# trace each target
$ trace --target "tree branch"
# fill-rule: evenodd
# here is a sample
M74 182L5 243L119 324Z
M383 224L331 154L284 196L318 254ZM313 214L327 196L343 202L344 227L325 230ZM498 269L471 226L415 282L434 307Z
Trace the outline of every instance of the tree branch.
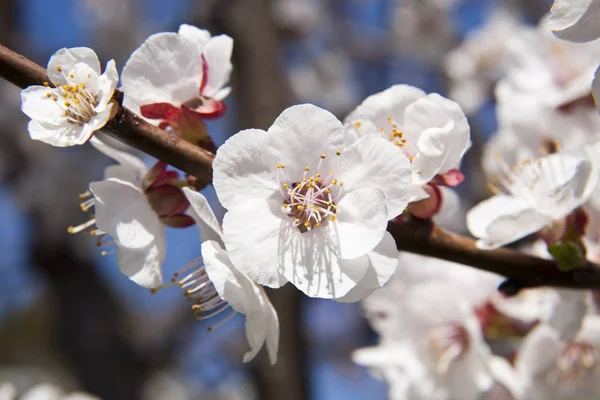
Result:
M502 249L487 251L477 249L475 242L471 239L445 231L431 222L414 220L399 224L390 222L388 229L394 237L399 250L420 254L455 262L502 275L511 278L505 289L516 291L523 287L546 286L586 289L600 289L600 269L593 264L568 272L558 270L556 262L527 255L511 249ZM168 163L206 182L211 182L213 154L190 144L144 121L122 106L116 117L102 130L115 138ZM24 57L0 45L0 76L22 88L47 81L46 70ZM122 93L116 92L115 97L120 98Z

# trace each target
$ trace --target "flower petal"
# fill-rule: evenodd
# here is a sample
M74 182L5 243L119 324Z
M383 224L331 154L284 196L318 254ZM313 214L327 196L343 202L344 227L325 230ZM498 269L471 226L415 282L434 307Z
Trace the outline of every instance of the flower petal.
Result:
M246 201L251 201L255 199L264 199L281 190L278 186L270 168L263 161L263 155L267 133L257 129L249 129L240 132L227 140L218 150L213 163L213 184L220 202L225 208L230 209Z
M55 125L41 123L35 120L31 120L28 125L28 129L31 139L38 140L57 147L66 147L85 143L89 138L92 132L83 132L83 127L75 124Z
M592 92L597 108L600 104L600 66L596 71L594 77L594 79L592 85Z
M412 86L406 85L394 85L386 90L368 97L353 111L346 117L345 123L354 123L361 120L367 120L374 124L377 129L383 128L387 131L391 127L387 117L389 116L398 123L401 129L404 122L404 113L407 106L426 94L422 90ZM364 132L367 134L375 132Z
M412 171L410 162L399 147L392 145L383 138L373 135L369 135L360 139L343 151L340 157L341 169L339 180L344 182L344 187L349 189L368 187L379 187L385 192L388 211L388 219L392 219L403 212L414 193L412 182Z
M223 222L223 240L227 249L232 262L240 272L245 274L256 283L276 288L281 286L288 281L279 273L278 265L281 242L279 231L282 222L280 208L281 204L277 201L262 199L256 199L239 203L225 214ZM294 230L300 235L299 230Z
M206 198L200 193L187 187L183 187L183 192L190 204L189 212L196 222L199 227L201 235L202 241L212 240L222 244L222 231L221 226L213 212Z
M121 79L124 96L123 105L139 115L140 111L140 106L160 102L171 103L178 107L183 103L198 96L203 73L201 58L195 43L175 33L160 33L151 36L131 55L122 71Z
M471 145L470 136L470 128L466 117L458 104L437 94L429 94L412 103L406 110L404 128L407 134L413 137L418 137L417 146L418 150L412 162L414 173L415 183L427 184L436 174L442 174L458 166L462 157Z
M211 37L210 32L206 30L197 28L196 26L185 24L179 26L178 34L187 39L193 41L197 46L200 54L204 45L208 42Z
M206 71L207 77L207 82L202 94L209 97L215 97L226 84L229 80L232 69L231 57L233 49L233 39L226 35L220 35L211 38L204 46L202 52L202 56L208 67ZM219 100L224 98L221 92Z
M139 182L140 179L146 174L147 170L145 163L139 158L134 155L110 146L101 136L95 136L90 139L90 144L99 151L116 161L122 166L127 173L126 175L120 175L122 179L132 183ZM108 177L105 170L105 179L110 178ZM127 179L123 178L127 175Z
M101 75L101 66L98 58L96 54L92 49L85 47L77 47L73 48L63 48L57 51L50 59L47 67L49 80L53 83L59 82L63 84L67 82L66 76L69 74L77 63L83 63L89 66L97 75Z
M47 124L59 125L65 120L63 111L53 99L47 96L48 93L54 94L56 89L40 86L31 86L21 91L21 110L30 118L41 122Z
M587 42L600 38L600 23L598 23L600 16L600 0L555 0L551 9L550 26L556 36L561 39L576 42Z
M368 257L369 261L369 266L365 275L358 283L358 284L345 295L334 300L341 302L347 302L349 303L359 301L367 297L375 290L383 286L393 275L398 265L398 251L394 240L390 233L386 232L381 242L370 252L364 257ZM351 262L354 260L339 260L343 268L347 262Z
M251 350L245 354L243 360L247 362L253 359L263 345L267 340L267 346L272 363L276 361L279 333L279 327L277 315L264 290L253 282L245 275L234 268L226 252L217 242L209 240L202 243L202 253L207 273L220 296L224 300L236 311L246 316L246 334Z
M386 232L388 217L385 192L377 187L366 187L351 192L345 195L338 205L338 209L336 213L336 223L332 224L328 223L325 227L335 241L333 245L337 247L341 258L352 259L364 255L374 249L382 240Z
M96 223L99 228L112 236L118 247L118 259L120 270L137 283L145 287L155 287L162 284L162 275L161 268L165 255L164 227L148 203L142 191L131 183L114 179L90 183L90 188L96 200L95 207L95 213Z
M482 249L492 249L497 248L538 231L546 225L551 222L551 218L539 213L525 202L515 197L503 195L497 195L478 204L467 213L467 225L470 232L476 237L480 239L477 243L478 247Z
M324 170L328 170L333 167L336 151L343 150L345 131L343 125L334 115L327 111L311 104L303 104L290 107L283 111L268 130L268 138L263 153L268 166L275 172L277 164L283 164L287 167L283 172L289 183L299 181L302 177L306 165L314 170L324 153L328 158L323 164L325 164Z

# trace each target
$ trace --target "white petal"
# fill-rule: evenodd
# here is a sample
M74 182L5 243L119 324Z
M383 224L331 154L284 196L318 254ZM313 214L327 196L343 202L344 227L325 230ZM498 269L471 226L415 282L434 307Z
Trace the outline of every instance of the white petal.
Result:
M127 176L126 180L132 183L137 182L146 174L147 170L145 163L140 159L134 155L118 149L114 148L104 141L102 137L95 136L90 139L90 144L99 151L118 162L122 166L124 167L125 175L120 175L122 179ZM105 175L105 180L109 177Z
M247 275L256 283L277 288L288 282L281 275L278 268L282 243L279 236L280 225L288 223L281 219L280 202L261 200L241 202L225 214L223 222L223 239L232 262L238 270ZM295 230L299 235L300 233L296 228Z
M320 160L322 154L328 156L324 163L328 166L323 170L329 170L329 165L333 166L336 151L343 150L345 131L341 122L330 112L310 104L303 104L290 107L283 111L268 130L268 139L263 153L268 166L275 171L277 164L283 164L287 166L283 172L289 183L300 181L306 166L314 168Z
M85 133L82 126L74 124L67 123L63 125L53 125L41 123L35 120L31 120L28 125L28 130L31 138L35 140L39 140L48 144L59 147L65 147L82 144L86 142L91 134L91 132Z
M88 65L84 63L77 63L70 72L67 78L67 83L71 85L76 84L83 83L90 92L95 94L98 93L100 76L93 68Z
M398 263L398 253L394 239L387 231L382 241L370 252L364 257L368 257L369 261L369 266L365 275L358 283L358 284L345 295L334 300L341 302L354 302L359 301L367 297L375 290L383 286L389 280L396 270ZM342 267L348 262L353 260L339 260Z
M366 120L370 121L375 125L377 129L383 128L387 131L391 127L387 119L389 115L399 124L401 129L404 122L404 113L407 106L426 94L422 90L412 86L406 85L395 85L385 90L368 97L352 112L348 116L345 120L346 123L353 123L360 120Z
M534 378L543 374L555 363L562 350L563 346L560 342L556 331L544 324L540 324L529 333L525 338L522 344L519 352L519 356L516 361L516 366L518 373L524 377Z
M107 64L107 66L104 74L100 76L97 84L98 94L98 105L95 111L99 111L101 107L106 105L111 99L118 84L119 79L118 72L116 68L115 60L110 60Z
M385 204L386 198L385 193L377 187L368 187L352 191L345 195L338 205L338 209L336 213L336 223L332 224L328 223L325 227L337 241L333 245L338 247L340 258L351 259L364 255L375 248L382 240L386 231L388 216L387 208Z
M272 364L276 359L279 335L279 328L278 319L274 309L263 289L257 285L232 265L227 253L217 242L209 240L202 243L202 252L207 274L221 297L236 311L246 316L246 334L251 350L244 355L243 362L248 362L255 356L266 341Z
M194 42L190 41L175 33L160 33L151 36L131 55L123 69L121 77L122 89L124 93L124 106L139 114L141 105L164 102L170 103L177 107L183 103L198 96L202 77L202 67L201 56Z
M558 38L575 42L588 42L600 38L600 0L555 0L551 9L550 26Z
M251 201L255 199L265 199L280 190L270 168L263 162L263 155L267 133L257 129L249 129L240 132L227 140L218 150L213 163L213 182L218 198L225 208L230 209L246 201Z
M412 103L406 110L404 127L406 134L412 137L418 137L417 145L418 151L413 160L415 183L426 183L437 174L446 172L457 167L463 155L470 148L470 129L466 117L458 104L437 94L429 94Z
M43 384L39 384L28 390L19 398L22 400L61 400L65 393L60 389L50 384Z
M60 124L65 120L63 112L55 101L46 95L49 93L53 94L56 90L51 88L40 86L31 86L21 91L21 110L30 118L46 124L52 124L56 125Z
M440 186L439 189L441 193L442 197L442 204L440 209L437 214L433 216L433 221L438 224L444 224L451 223L457 216L460 211L460 196L456 192L456 191L450 188Z
M189 40L190 40L197 44L198 49L200 54L203 46L208 42L208 40L212 37L208 30L200 29L191 25L186 24L182 24L178 30L178 34Z
M137 283L146 287L156 287L162 283L162 275L161 268L165 255L164 227L151 207L142 191L131 183L114 179L91 183L90 188L96 200L95 209L96 224L101 229L111 235L117 244L119 267L124 273Z
M204 59L208 66L207 72L207 81L206 86L203 91L203 94L210 97L216 96L223 87L228 83L232 69L231 56L233 49L233 39L226 35L220 35L211 38L204 46L202 53Z
M470 232L476 237L480 239L477 244L479 248L488 249L497 248L526 236L539 230L552 221L551 218L539 213L523 201L511 196L501 195L497 195L478 204L467 213L467 225Z
M344 183L344 188L360 188L376 186L385 191L388 210L388 219L392 219L402 213L406 207L413 194L412 185L412 173L410 162L401 150L384 139L374 135L368 135L358 140L351 146L343 151L340 157L341 163L341 173L338 179Z
M47 67L48 71L48 76L51 82L54 83L60 82L62 84L66 83L65 75L66 77L68 75L77 63L83 63L87 65L95 71L98 76L101 72L101 66L96 54L92 49L84 47L76 47L74 48L63 48L56 52L50 59ZM56 69L60 67L61 72Z
M200 193L185 186L182 191L190 203L189 213L196 222L200 229L202 241L212 240L222 244L221 234L222 236L222 231L221 226L213 212L206 198Z

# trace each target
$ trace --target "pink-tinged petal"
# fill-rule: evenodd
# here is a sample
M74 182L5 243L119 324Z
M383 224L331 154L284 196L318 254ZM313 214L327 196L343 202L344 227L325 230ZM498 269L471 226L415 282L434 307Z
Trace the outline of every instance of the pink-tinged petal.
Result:
M431 181L431 183L436 185L443 186L456 187L464 181L464 174L460 170L456 169L451 169L445 173L440 175L435 176Z
M92 49L84 47L76 47L74 48L63 48L56 52L50 59L47 67L48 71L48 76L51 82L65 84L67 81L66 77L70 73L77 63L83 63L89 66L97 75L101 75L101 66L96 54Z
M586 42L595 40L600 38L600 0L555 0L551 9L550 26L556 36L561 39L576 42Z
M218 118L222 116L226 113L227 109L226 104L221 101L215 99L210 97L202 96L194 99L183 104L185 108L186 107L197 113L200 117L208 119L214 119Z
M369 266L365 275L358 283L358 284L345 295L334 300L348 303L362 300L368 296L374 291L387 283L394 273L398 265L398 251L394 240L390 233L386 232L382 240L373 250L363 257L367 257L369 261ZM344 267L346 263L356 261L354 260L340 260L340 264Z
M218 198L225 208L231 209L247 201L267 198L272 195L279 192L279 188L269 166L263 162L263 152L266 146L267 133L261 130L249 129L240 132L228 139L218 150L213 165L213 182Z
M202 78L202 68L201 57L195 44L191 41L175 33L160 33L151 36L132 54L123 69L121 77L122 87L124 94L124 106L139 114L141 105L160 103L169 103L177 107L189 100L198 96L199 88Z
M233 49L233 39L226 35L220 35L211 38L204 46L202 52L202 57L207 66L206 72L207 76L206 84L202 92L203 96L214 97L229 81L230 75L232 70L231 57Z
M389 214L387 219L392 219L403 212L414 194L412 182L412 171L410 162L400 148L391 144L383 138L373 135L369 135L360 139L343 151L340 157L341 174L334 176L344 183L345 190L352 190L365 187L379 187L385 192L387 205Z
M428 185L430 184L422 186L429 195L429 197L415 202L411 202L408 206L408 209L413 216L420 219L427 219L431 218L439 212L441 208L443 200L442 195L440 188L436 185Z
M440 189L441 199L441 207L433 217L433 221L437 224L444 226L444 224L451 223L456 220L456 216L460 211L460 197L454 190L447 187L437 187Z
M171 112L168 119L173 119L173 113L179 112L178 108L169 103L153 103L151 104L145 104L140 107L140 112L143 117L150 119L167 119L166 117L167 113Z
M171 185L164 185L144 191L150 205L159 217L170 217L185 212L189 206L187 199L180 189Z
M321 155L325 154L326 158L322 164L322 172L326 173L331 169L337 169L336 152L343 150L345 131L344 126L334 115L327 111L311 104L303 104L290 107L283 111L268 130L268 139L263 150L264 158L269 168L276 174L277 164L283 164L287 167L280 172L287 183L291 183L300 181L304 172L304 168L308 166L314 171L321 160Z

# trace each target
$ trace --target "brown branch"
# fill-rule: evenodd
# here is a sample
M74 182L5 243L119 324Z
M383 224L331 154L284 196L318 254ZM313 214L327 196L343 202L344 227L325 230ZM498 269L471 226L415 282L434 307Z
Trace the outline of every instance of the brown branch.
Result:
M427 221L411 221L401 224L390 223L388 229L394 237L399 250L411 252L455 262L479 269L496 273L510 278L508 289L517 290L522 287L543 286L553 286L571 288L600 289L600 269L592 265L567 272L558 270L555 262L523 254L513 249L502 249L487 251L477 249L474 240L445 231ZM213 154L181 140L154 126L145 122L123 107L118 115L103 130L112 136L132 146L164 161L207 182L211 180ZM41 84L47 80L46 70L24 57L0 45L0 76L21 87L33 84Z

